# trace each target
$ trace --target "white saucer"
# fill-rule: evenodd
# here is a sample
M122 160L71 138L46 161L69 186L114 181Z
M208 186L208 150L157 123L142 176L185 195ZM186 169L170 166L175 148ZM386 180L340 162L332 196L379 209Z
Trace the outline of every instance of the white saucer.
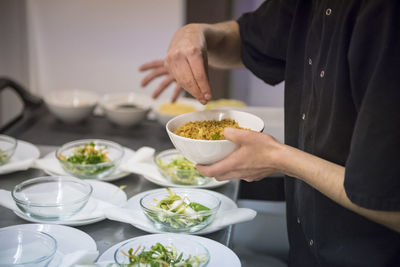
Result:
M125 208L133 210L141 210L140 204L139 202L142 197L147 194L152 192L165 191L165 187L161 189L155 189L143 192L136 195L129 199L125 207ZM207 190L207 192L216 196L221 200L221 205L218 212L225 211L238 208L237 207L236 203L231 199L224 195L217 192ZM144 213L138 213L136 219L141 221L149 227L142 227L135 225L134 226L144 231L151 233L166 233L155 228L151 223ZM214 232L220 230L225 227L215 226L211 223L210 225L203 229L197 232L191 233L197 235L202 235Z
M64 255L80 250L97 251L97 246L94 240L87 234L80 230L70 227L61 225L41 224L22 224L6 227L0 229L19 229L39 231L49 234L57 240L57 248L56 255L50 263L48 267L54 267L59 266Z
M127 197L125 192L114 185L109 183L95 180L84 180L91 184L93 188L92 196L97 199L111 203L120 207L126 205L127 201ZM13 211L17 216L23 219L28 221L37 223L54 224L62 225L77 226L86 225L98 222L104 220L105 218L104 216L91 219L87 220L65 220L49 221L45 221L33 218L28 216L23 213L18 211ZM94 204L89 201L85 208L81 212L89 211L95 208Z
M203 189L210 188L215 188L223 185L231 181L228 180L224 181L217 181L213 177L211 181L203 185L181 185L173 183L168 180L160 174L156 176L147 176L143 175L144 178L151 182L164 187L171 187L190 188L205 188Z
M40 157L40 152L38 148L34 145L28 142L20 140L17 140L17 145L16 149L9 162L1 166L0 167L0 174L5 174L14 172L19 170L7 170L8 165L15 163L23 163L25 160L27 166L30 166L32 162Z
M227 247L216 241L206 238L197 236L189 235L185 235L185 238L195 241L202 244L209 252L210 256L210 260L207 267L218 267L225 266L236 267L240 267L241 263L237 255L231 250ZM99 257L98 262L105 262L110 261L114 262L114 254L115 250L119 248L123 244L130 240L125 240L113 246L107 250ZM147 235L134 238L137 239L154 239L154 243L155 243L167 238L172 238L175 236L182 236L182 234L155 234L151 235Z
M123 172L117 169L113 172L109 176L98 179L98 180L110 182L108 181L114 181L130 175L130 173L128 172ZM124 155L121 161L121 163L122 163L130 159L135 153L134 151L128 148L124 147ZM66 175L70 176L72 175L65 172L63 173L58 173L52 172L48 170L43 170L46 174L53 175ZM51 158L56 159L55 152L57 151L53 151L44 156L44 158ZM60 166L60 170L62 170L61 164ZM56 164L59 164L58 160Z

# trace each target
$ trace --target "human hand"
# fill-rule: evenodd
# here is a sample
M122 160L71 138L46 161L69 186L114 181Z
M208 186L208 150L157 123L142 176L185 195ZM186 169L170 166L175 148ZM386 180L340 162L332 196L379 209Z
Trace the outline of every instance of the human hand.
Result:
M153 93L151 97L156 98L171 84L176 82L173 76L169 73L168 69L164 65L164 60L156 60L151 62L146 63L140 66L139 70L142 71L152 70L148 75L143 78L141 82L141 86L144 87L148 85L152 81L156 78L161 76L165 76L164 80L160 83L157 89ZM176 85L172 98L172 102L176 101L179 95L182 90L181 86Z
M179 29L174 35L171 41L164 64L165 68L176 81L178 87L183 88L203 104L205 104L212 98L210 86L209 86L207 70L208 70L207 45L202 25L198 24L189 24Z
M210 177L214 177L218 180L226 180L238 178L248 181L248 182L261 180L263 178L272 174L280 173L278 159L275 152L278 151L282 144L269 135L248 130L242 130L230 128L226 128L224 131L225 138L237 144L240 147L224 159L210 166L197 165L197 168L200 174Z

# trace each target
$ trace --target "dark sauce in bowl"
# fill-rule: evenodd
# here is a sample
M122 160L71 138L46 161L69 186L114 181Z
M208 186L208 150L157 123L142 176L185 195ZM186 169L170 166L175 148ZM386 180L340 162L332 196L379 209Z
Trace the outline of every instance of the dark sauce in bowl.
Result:
M118 109L134 109L141 108L133 104L128 103L126 104L120 104L115 107Z

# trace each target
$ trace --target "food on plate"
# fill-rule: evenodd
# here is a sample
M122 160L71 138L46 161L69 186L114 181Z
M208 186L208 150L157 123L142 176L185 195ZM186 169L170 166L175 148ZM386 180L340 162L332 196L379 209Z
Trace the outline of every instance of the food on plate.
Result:
M205 106L206 111L207 110L220 108L223 107L245 107L246 105L245 103L239 100L233 99L221 99L217 100L209 101Z
M126 252L122 250L120 252L130 259L128 264L124 264L121 266L130 267L140 267L144 266L155 267L169 267L167 266L176 267L199 267L204 263L208 261L208 255L204 254L194 255L195 256L190 255L185 259L182 252L177 251L174 245L165 245L165 246L160 243L155 243L157 244L151 246L150 249L140 246L135 249L131 248Z
M174 133L180 136L189 138L193 139L208 140L224 140L225 138L223 132L224 128L228 127L240 129L245 129L240 127L238 123L234 120L230 119L224 119L219 121L215 120L193 121L188 122L179 127Z
M86 145L75 148L73 155L68 157L61 155L59 156L69 162L79 164L96 164L110 161L110 160L107 156L106 147L96 148L96 145L92 142L91 142L87 144Z
M160 113L168 115L172 115L174 116L186 113L197 111L197 108L191 105L176 102L174 103L166 103L160 106L159 111Z
M194 163L190 161L178 153L171 157L166 159L163 161L160 156L156 158L157 164L161 173L173 182L178 184L193 185L204 184L210 181L211 179L202 175L198 173L197 169Z
M154 199L155 205L148 208L158 212L153 214L152 216L154 220L169 224L172 228L190 227L194 225L198 225L207 219L210 215L204 216L196 212L209 211L209 208L196 202L191 202L187 196L181 197L179 196L170 189L166 188L168 192L169 196L167 198L160 200ZM182 215L187 215L184 217L180 216Z
M110 162L110 160L107 154L107 146L96 146L96 144L92 142L88 142L90 143L80 146L76 147L72 155L67 157L59 153L58 156L61 160L74 164L85 165L94 165L96 164ZM85 175L93 175L104 171L109 168L113 167L112 163L111 165L101 165L96 168L92 168L85 170ZM65 167L72 168L76 168L72 165L64 165Z
M1 165L5 164L8 160L8 156L1 148L0 151L0 165Z

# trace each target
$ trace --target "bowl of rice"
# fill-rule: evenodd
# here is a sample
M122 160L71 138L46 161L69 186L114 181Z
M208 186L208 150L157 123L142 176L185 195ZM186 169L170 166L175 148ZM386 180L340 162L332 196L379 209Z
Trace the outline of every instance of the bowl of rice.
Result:
M166 124L166 129L169 136L176 149L187 159L195 163L206 165L213 164L225 158L237 148L236 144L226 139L223 134L224 128L228 127L253 131L260 132L264 129L264 121L260 118L250 113L233 110L205 110L185 114L175 117Z

